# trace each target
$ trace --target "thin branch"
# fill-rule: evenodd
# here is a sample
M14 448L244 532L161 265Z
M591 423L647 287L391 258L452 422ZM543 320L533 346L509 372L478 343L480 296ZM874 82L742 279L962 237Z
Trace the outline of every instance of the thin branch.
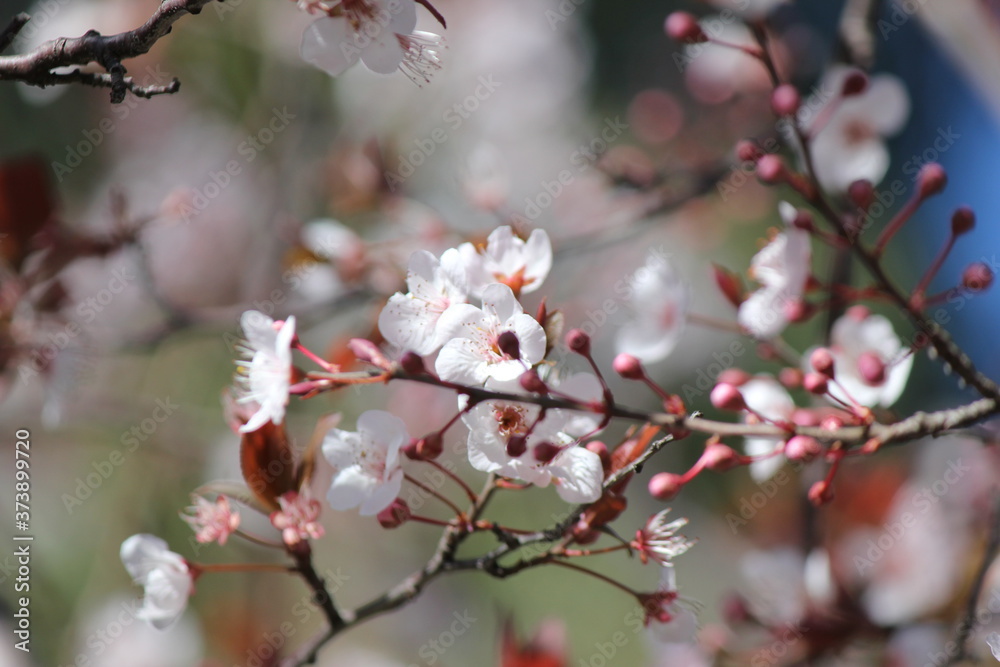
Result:
M76 83L111 89L111 101L118 104L124 100L126 91L145 97L176 92L180 83L175 79L168 85L140 86L127 76L123 61L147 53L157 41L169 33L174 23L186 14L198 14L204 6L216 0L165 0L145 23L131 31L105 36L93 30L77 38L61 37L44 43L28 53L18 55L0 56L0 80L20 81L32 85L41 86ZM8 26L2 35L0 45L7 46L27 20L20 14ZM52 71L58 68L77 66L81 67L98 62L108 74L85 73L78 69L60 75Z

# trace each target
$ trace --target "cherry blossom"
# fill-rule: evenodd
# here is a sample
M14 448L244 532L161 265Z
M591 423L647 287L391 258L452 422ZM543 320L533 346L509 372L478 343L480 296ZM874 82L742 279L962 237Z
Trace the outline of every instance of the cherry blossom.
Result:
M449 308L438 321L438 329L448 341L440 351L435 366L438 376L447 381L483 384L489 377L501 381L513 380L544 357L546 346L545 332L536 320L525 313L509 287L502 284L492 284L485 289L482 297L483 305L481 309L469 304L457 304ZM511 332L517 337L519 356L515 357L498 347L498 339L503 332Z
M778 335L789 323L789 310L794 309L801 300L810 272L811 247L809 233L792 225L797 213L795 208L786 202L780 202L779 211L786 227L753 257L751 264L751 274L762 285L739 306L738 319L741 326L757 338L766 339Z
M258 311L245 311L241 318L241 326L247 341L242 350L250 363L238 362L238 402L254 402L259 406L247 423L240 428L240 432L245 433L257 430L269 420L277 424L283 421L288 400L291 374L291 344L295 335L295 317L290 317L282 323L277 323L271 318Z
M517 296L537 290L548 275L552 264L552 247L547 233L541 229L535 229L526 241L516 236L510 226L501 226L494 230L488 238L486 248L478 249L470 243L461 244L458 249L466 264L470 285L470 292L477 297L483 297L488 286L497 282L507 285Z
M664 359L672 352L684 330L689 299L688 288L668 262L660 260L651 266L651 261L636 272L629 299L635 317L619 330L616 340L616 352L629 354L648 364Z
M678 66L686 65L684 72L685 82L694 97L704 104L721 104L740 94L762 93L770 87L766 72L755 62L738 49L710 42L686 45L683 56L674 56ZM752 33L746 26L731 20L726 22L719 16L710 16L698 22L706 34L727 44L752 47L755 42Z
M423 250L414 252L410 258L407 276L408 294L396 293L391 297L379 317L379 328L385 340L404 350L411 350L421 355L431 354L447 342L447 334L439 325L442 315L453 305L467 302L465 272L458 250L449 248L439 260L432 254Z
M790 421L796 408L794 401L783 386L773 376L761 375L753 378L739 387L745 402L750 410L768 419L780 422ZM750 474L758 482L766 480L773 476L784 463L784 455L778 454L773 456L757 460L750 464ZM781 441L777 438L757 437L745 437L744 448L747 455L756 457L765 455L773 451ZM757 419L751 415L748 419Z
M280 509L269 516L273 526L282 532L283 542L287 545L292 546L306 539L317 539L323 536L324 530L318 521L321 508L320 503L316 500L306 491L299 493L291 491L281 495L278 499Z
M142 585L145 590L142 606L135 616L148 622L158 629L168 628L178 620L185 609L190 595L193 591L193 577L185 559L179 555L169 550L166 542L160 538L150 534L136 534L125 540L121 546L120 557L126 569L136 583Z
M397 496L402 484L404 474L400 464L400 448L410 440L405 424L392 414L381 410L368 410L358 417L356 433L333 428L325 437L322 446L323 455L336 471L326 498L334 510L344 510L360 506L360 514L366 516L377 514L390 505Z
M817 109L807 127L813 135L812 146L815 173L822 186L831 191L845 192L852 182L863 178L876 185L883 179L889 167L890 157L884 138L895 135L904 127L910 112L909 98L903 83L894 75L884 74L872 76L866 89L857 95L842 98L839 93L847 76L852 70L842 67L834 67L829 70L818 87L820 92L804 103L804 108ZM836 105L827 112L827 105Z
M990 649L992 656L1000 662L1000 633L995 631L988 634L985 638L985 640Z
M221 546L225 544L230 534L236 530L240 523L240 514L232 508L227 498L221 495L217 497L214 503L201 496L196 495L192 498L195 504L187 509L193 514L182 514L181 518L189 524L196 533L195 539L200 543L218 542Z
M652 516L641 530L637 531L636 539L632 544L639 553L640 560L645 564L648 560L652 560L664 567L672 567L672 560L676 557L683 554L695 544L676 532L689 523L685 517L667 523L668 508Z
M534 405L495 400L480 402L462 417L469 430L468 454L471 465L478 470L528 482L543 487L554 483L561 498L569 502L591 502L599 498L602 490L603 470L599 455L574 445L574 438L562 430L571 422L571 413L564 411L551 411L539 422L539 408ZM486 385L488 389L512 393L524 393L516 382L501 383L491 380ZM538 461L539 446L562 448L550 461ZM524 438L523 447L515 448L511 441Z
M413 80L429 80L430 75L440 67L439 53L444 43L438 35L414 30L417 18L415 0L345 0L333 10L332 15L318 18L304 31L300 51L303 59L333 76L338 76L359 60L371 71L382 74L389 74L400 68Z
M901 343L888 319L881 315L871 314L863 307L854 307L838 319L832 328L830 349L834 359L835 382L829 385L830 394L841 400L849 402L847 394L861 405L871 407L878 405L889 407L900 397L907 383L913 362L913 355Z

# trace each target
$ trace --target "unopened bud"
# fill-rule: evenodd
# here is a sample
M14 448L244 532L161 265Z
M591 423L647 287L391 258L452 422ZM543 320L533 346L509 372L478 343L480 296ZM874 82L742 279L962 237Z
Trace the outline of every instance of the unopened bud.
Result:
M520 350L518 337L514 332L508 330L500 333L497 338L497 347L507 358L514 359L520 359Z
M870 386L880 386L886 381L886 365L876 353L870 351L866 351L859 356L857 363L858 367L858 371L863 381Z
M545 394L549 391L547 386L534 369L530 369L520 376L519 381L520 386L525 390L531 393L541 394Z
M378 347L373 342L366 339L354 338L348 342L348 348L355 354L358 359L372 364L384 370L389 370L393 367L391 363Z
M719 265L713 263L713 274L716 283L725 298L735 307L739 307L744 299L744 290L742 282L738 275Z
M670 13L665 22L665 31L668 37L676 41L691 44L705 42L709 39L699 25L695 16L687 12L678 11Z
M752 376L747 372L738 368L730 368L721 372L716 379L717 383L724 383L729 384L735 387L739 387L752 379Z
M831 351L827 348L820 347L811 353L809 361L812 368L818 373L829 379L834 379L834 373L835 361Z
M843 420L839 417L832 415L824 417L820 423L820 427L825 430L832 431L836 431L843 427Z
M830 502L833 498L833 492L828 483L824 480L820 480L811 486L808 493L808 497L811 503L817 507Z
M420 355L412 351L405 351L400 359L400 366L405 372L411 375L423 375L426 371L423 359Z
M440 432L434 432L418 440L416 444L416 454L423 460L432 460L440 456L443 451L443 439Z
M517 458L524 454L527 450L526 437L521 435L514 435L509 438L506 447L506 452L509 457Z
M947 175L944 169L940 164L931 162L925 165L920 170L917 177L919 194L921 198L927 198L943 191L947 183Z
M851 183L848 189L847 194L850 201L856 206L863 211L867 211L874 202L875 198L875 192L873 184L869 180L861 179Z
M716 443L708 446L702 456L706 468L718 472L722 472L732 468L739 464L739 457L731 447L722 444Z
M756 172L759 179L766 184L777 184L783 182L787 179L787 170L784 161L777 155L769 154L761 157L758 161L756 167Z
M962 280L962 286L967 289L974 292L982 291L988 288L992 283L994 275L990 267L986 264L982 262L977 262L968 266L963 273Z
M800 435L796 435L789 439L785 444L784 449L784 453L787 458L794 461L806 462L810 461L822 453L823 449L819 441L812 437Z
M543 441L534 447L533 452L533 456L538 463L546 464L551 462L562 450L562 448L555 444L548 441Z
M748 140L740 140L736 145L735 152L738 159L743 162L749 162L756 163L765 153L755 142Z
M804 376L802 385L804 389L810 393L817 395L825 395L828 391L828 378L820 373L809 373Z
M396 498L387 508L378 513L377 518L378 522L383 528L390 529L398 527L410 519L411 515L411 511L406 501L400 498Z
M779 382L785 387L789 389L796 389L802 385L804 374L799 368L787 367L780 370L778 376Z
M569 331L566 336L566 344L572 351L584 356L590 355L591 343L590 336L580 329L574 328Z
M679 475L667 472L663 472L655 475L651 478L648 484L649 493L655 498L659 500L666 501L672 500L680 491L684 485L683 478Z
M842 97L850 97L860 94L866 90L868 86L868 78L861 70L853 70L844 77L841 92Z
M411 438L409 442L401 448L403 453L408 459L418 461L422 459L417 450L417 445L419 440L415 438Z
M713 406L721 410L740 411L747 408L746 402L740 390L732 385L725 383L719 383L713 389L710 395L710 400Z
M951 219L951 229L952 235L957 237L970 231L975 227L975 213L970 207L962 206L955 210Z
M622 353L617 355L613 361L613 369L622 377L626 379L638 380L644 378L644 372L640 361L635 357L626 353Z
M801 102L800 96L796 88L789 84L781 84L773 92L771 98L771 107L775 114L779 116L790 116L794 115L798 112Z

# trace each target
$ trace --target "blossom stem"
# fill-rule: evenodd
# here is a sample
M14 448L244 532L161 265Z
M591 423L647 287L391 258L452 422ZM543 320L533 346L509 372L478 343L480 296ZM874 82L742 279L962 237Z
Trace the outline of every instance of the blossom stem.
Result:
M568 549L557 552L555 555L571 557L589 556L610 553L630 548L629 544L625 543L615 545L599 549L582 550L578 549Z
M314 362L326 371L330 373L334 373L338 370L337 366L323 359L304 346L297 339L292 346L297 349Z
M443 527L450 527L455 526L453 522L436 519L419 515L410 514L407 520Z
M275 542L240 529L238 529L233 533L249 541L259 545L274 548L284 549L285 547L284 543Z
M217 564L202 564L192 564L201 572L212 572L216 573L225 572L236 572L263 571L292 573L296 571L296 567L286 565L267 563L239 563Z
M431 465L450 477L464 490L470 501L475 502L478 498L476 494L456 473L434 460L426 460L425 462Z
M404 478L411 483L427 493L439 499L455 512L460 521L464 523L466 519L463 511L449 499L434 489L422 483L408 474L404 474Z
M957 238L954 234L950 234L946 244L942 247L932 263L923 276L910 297L910 301L914 308L922 310L926 305L926 301L925 297L926 291L931 281L937 274L941 267L953 248Z
M638 593L626 585L596 571L569 562L558 560L552 560L552 564L571 569L588 575L605 582L625 592L634 597L638 597Z
M887 245L895 235L905 224L916 211L922 203L923 199L918 191L908 200L904 206L890 221L884 229L876 241L875 245L871 252L872 257L877 260L881 257Z

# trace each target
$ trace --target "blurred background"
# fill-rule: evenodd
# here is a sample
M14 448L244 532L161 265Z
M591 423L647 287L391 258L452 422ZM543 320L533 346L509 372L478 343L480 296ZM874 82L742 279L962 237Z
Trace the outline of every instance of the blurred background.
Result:
M126 611L139 595L117 557L120 543L135 532L159 534L182 556L205 562L269 561L274 554L235 539L225 547L198 545L179 516L195 488L214 479L239 479L238 440L223 418L220 396L231 381L240 312L253 307L278 317L296 316L303 342L337 360L348 337L372 337L384 298L401 288L406 258L415 247L438 252L507 223L548 229L556 261L544 289L528 296L528 313L542 300L563 311L568 326L591 324L598 358L609 369L617 332L630 316L619 290L651 256L666 257L689 288L692 313L732 324L736 314L713 283L712 261L742 275L778 218L777 202L794 194L758 184L733 155L737 139L777 135L761 65L730 50L693 55L663 33L665 15L680 8L708 17L729 8L766 13L779 68L807 96L831 64L845 58L838 34L845 2L615 2L608 0L439 0L447 31L420 8L419 28L446 36L442 67L427 83L371 73L359 64L335 80L301 60L298 43L311 17L282 0L227 0L183 19L149 54L125 64L141 84L181 80L180 93L110 105L107 91L76 86L39 89L8 82L0 86L0 209L4 228L2 452L13 458L13 432L24 427L32 432L32 607L34 639L30 656L0 649L1 665L269 665L268 637L286 620L296 623L283 651L321 628L319 614L297 615L309 591L298 581L271 574L223 574L201 578L183 621L165 635L147 628ZM574 666L708 664L712 646L734 646L730 664L788 664L804 658L805 641L783 641L770 653L771 635L732 629L743 608L791 623L808 605L801 571L817 545L855 545L831 552L831 570L875 623L820 664L936 665L981 555L996 463L983 431L894 449L848 466L838 481L838 502L817 512L803 504L804 491L822 470L788 468L782 482L759 485L744 471L698 477L671 506L699 545L676 562L681 593L701 622L700 647L676 645L625 624L635 603L603 583L540 567L501 582L465 573L436 580L414 604L350 631L321 653L321 665L496 665L502 620L511 614L520 637L541 633ZM883 2L870 31L870 71L898 76L909 94L907 121L888 141L892 162L879 190L913 186L917 165L938 160L949 172L949 188L921 209L890 249L887 266L898 285L913 285L945 241L950 212L961 203L977 210L979 225L953 252L930 292L952 288L970 261L996 262L999 203L994 182L1000 160L1000 19L994 2ZM325 511L317 556L319 571L341 576L337 597L347 606L361 604L422 565L439 536L431 526L407 525L390 532L355 514ZM753 342L726 329L690 322L672 355L650 367L657 380L696 409L708 409L707 384L726 366L777 374L782 364L758 357ZM301 447L321 415L339 410L349 428L361 411L378 406L403 417L413 435L436 428L454 413L454 396L423 387L391 386L330 394L290 406L288 430ZM144 0L46 0L34 5L3 0L0 19L25 10L34 16L8 54L62 35L127 31L146 20L158 3ZM859 582L853 561L922 487L935 483L957 458L973 469ZM946 324L984 373L1000 376L995 346L999 296L991 292L948 304ZM918 355L908 389L890 411L900 415L948 406L973 397L925 355ZM626 539L662 506L643 491L651 471L684 471L696 460L704 438L691 437L660 455L634 484L630 508L616 525ZM503 498L496 516L540 528L565 507L550 488ZM640 588L654 589L659 573L617 553L593 561L596 567ZM823 339L826 323L818 317L789 329L785 338L800 353ZM656 398L617 379L612 386L623 402L653 408ZM474 486L479 482L454 434L447 455ZM0 600L14 600L10 559L0 568ZM440 652L457 613L476 619ZM618 630L628 637L609 657L601 652ZM992 572L981 602L1000 598ZM729 15L726 39L746 39ZM321 497L331 472L322 470L314 488ZM4 493L0 506L11 517L13 493ZM908 325L886 308L903 339ZM990 657L985 641L976 641L976 656ZM605 441L615 443L625 428L614 426ZM908 194L884 205L895 212Z

